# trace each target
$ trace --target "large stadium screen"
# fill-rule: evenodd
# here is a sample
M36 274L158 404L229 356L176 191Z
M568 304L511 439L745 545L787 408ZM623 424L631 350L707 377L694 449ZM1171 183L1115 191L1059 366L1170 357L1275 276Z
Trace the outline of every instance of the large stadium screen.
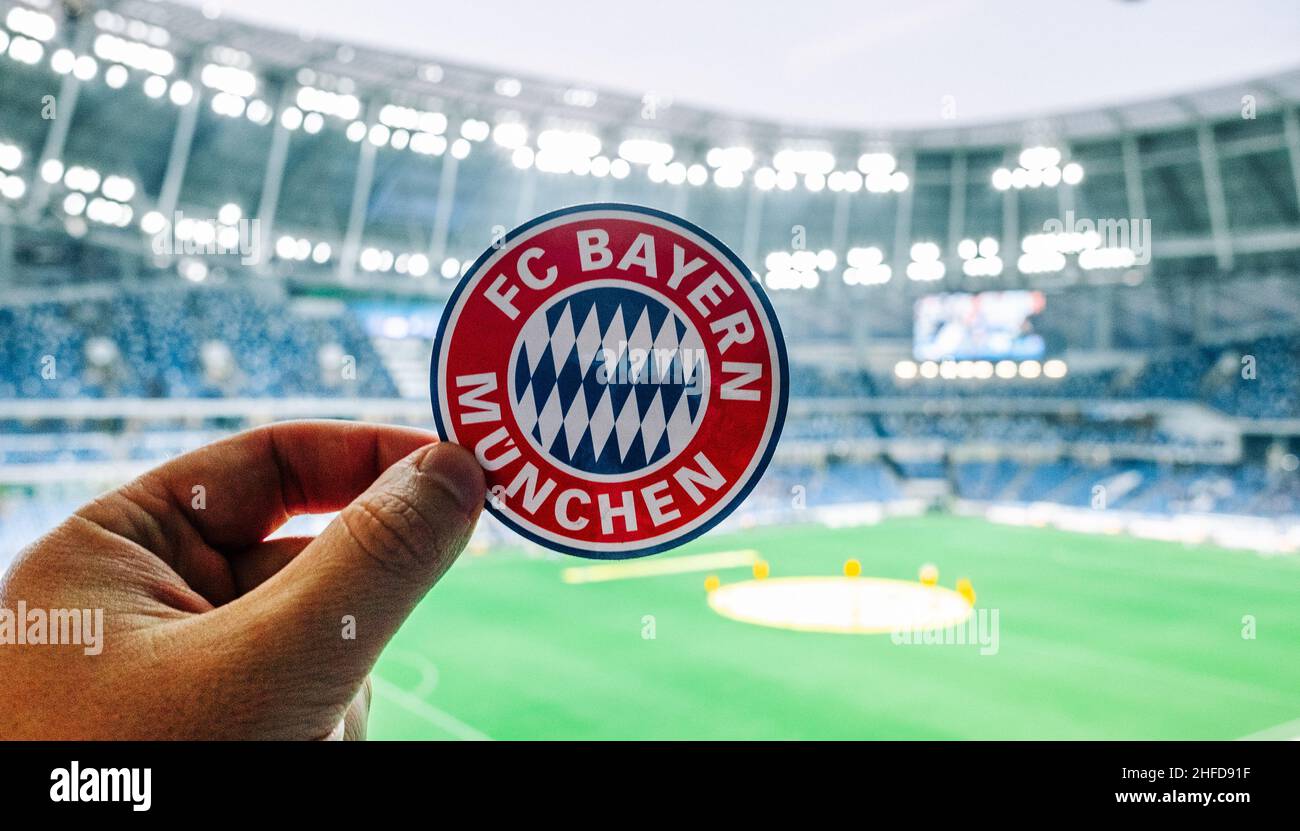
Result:
M1035 330L1034 318L1045 309L1045 297L1041 291L1011 290L974 293L949 293L926 296L916 301L914 320L914 356L917 360L974 359L1037 359L1043 356L1045 349L1044 338Z

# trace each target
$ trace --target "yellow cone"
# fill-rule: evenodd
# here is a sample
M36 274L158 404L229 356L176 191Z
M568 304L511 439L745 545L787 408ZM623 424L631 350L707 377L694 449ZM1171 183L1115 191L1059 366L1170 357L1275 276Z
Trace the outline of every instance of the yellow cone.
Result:
M719 588L720 584L720 580L717 575L710 575L705 578L704 584L706 591L711 592Z
M770 566L766 561L760 560L753 564L752 571L755 579L762 580L768 577L770 573Z
M850 577L856 577L860 575L862 570L861 563L856 559L849 559L845 561L843 569L844 575Z
M927 563L920 568L918 576L921 583L928 586L933 586L937 584L939 576L939 570L935 565Z

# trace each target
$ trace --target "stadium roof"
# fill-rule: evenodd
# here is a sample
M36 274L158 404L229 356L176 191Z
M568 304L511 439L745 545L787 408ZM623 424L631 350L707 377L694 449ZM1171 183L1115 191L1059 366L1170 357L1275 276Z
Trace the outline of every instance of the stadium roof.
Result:
M948 126L948 115L965 125L1014 120L1171 96L1271 74L1295 64L1295 43L1300 40L1300 13L1293 0L1254 0L1225 6L1216 0L1100 0L1056 5L1034 0L1005 0L995 4L965 0L916 0L906 3L871 0L816 0L795 4L765 0L742 5L659 0L651 13L636 14L626 5L557 0L448 6L400 0L370 0L361 15L354 0L313 0L309 16L302 5L246 0L190 0L215 14L316 37L513 73L621 91L638 97L647 92L726 114L776 120L794 125L892 129L909 126ZM1169 116L1144 105L1120 113L1128 121ZM1194 107L1208 103L1200 96L1187 102Z

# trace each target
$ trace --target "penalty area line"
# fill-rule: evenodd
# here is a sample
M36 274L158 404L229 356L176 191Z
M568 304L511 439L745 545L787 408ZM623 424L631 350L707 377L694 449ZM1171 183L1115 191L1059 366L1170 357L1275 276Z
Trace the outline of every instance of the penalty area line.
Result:
M1300 718L1239 738L1240 741L1300 741Z
M375 694L422 718L457 739L467 741L491 741L490 737L446 712L430 704L419 697L377 676L372 675L372 688Z
M567 585L690 573L709 570L752 566L760 560L759 552L754 548L695 555L689 555L653 560L640 560L565 568L562 573L562 579Z

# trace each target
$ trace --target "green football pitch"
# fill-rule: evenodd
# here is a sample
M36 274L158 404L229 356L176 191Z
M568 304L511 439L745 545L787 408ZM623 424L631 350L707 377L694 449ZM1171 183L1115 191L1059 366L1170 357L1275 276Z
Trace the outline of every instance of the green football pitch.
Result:
M710 535L657 560L754 548L771 566L771 576L838 575L847 557L861 560L863 576L914 580L922 563L937 564L944 587L968 576L977 592L977 609L999 610L997 654L982 655L978 645L895 644L889 634L814 633L749 624L723 617L708 606L704 577L714 573L726 584L753 578L748 566L570 584L561 579L565 568L592 565L591 561L506 550L463 556L393 640L376 669L370 738L501 739L1095 738L1216 739L1300 736L1300 558L991 524L979 519L931 516L851 528L789 526Z

